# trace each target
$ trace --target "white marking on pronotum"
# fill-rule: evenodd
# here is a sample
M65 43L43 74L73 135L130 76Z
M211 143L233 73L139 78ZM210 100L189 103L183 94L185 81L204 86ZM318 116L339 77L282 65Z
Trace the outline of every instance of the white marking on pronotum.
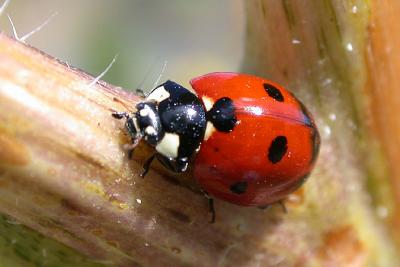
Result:
M145 117L149 115L149 110L147 109L141 109L139 113L141 117Z
M145 130L146 134L151 135L157 134L156 133L156 132L155 128L151 126L147 126Z
M110 69L115 62L118 56L118 54L116 54L112 60L108 65L104 71L98 75L95 79L90 82L88 86L90 87L97 83Z
M0 17L4 11L7 7L8 5L11 1L12 0L8 0L4 1L5 2L1 5L0 10Z
M206 142L213 133L216 130L213 124L211 123L213 122L208 121L206 127L204 138L204 139Z
M147 100L153 100L157 102L160 102L170 97L170 95L168 91L167 92L163 86L159 86L161 87L158 87L151 92L146 99Z
M157 144L156 149L158 152L167 157L172 158L177 158L178 154L179 143L179 135L171 133L165 133L165 134L162 140Z
M210 109L213 107L214 103L213 99L209 98L211 97L203 96L202 99L202 101L206 109L206 111L212 110Z

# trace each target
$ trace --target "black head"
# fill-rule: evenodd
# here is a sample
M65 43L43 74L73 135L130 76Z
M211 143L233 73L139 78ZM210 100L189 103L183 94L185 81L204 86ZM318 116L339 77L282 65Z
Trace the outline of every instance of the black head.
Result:
M162 139L164 135L164 131L163 131L158 113L157 106L157 102L142 102L136 105L137 110L135 114L136 121L141 133L144 137L145 141L147 141L150 145L155 146Z
M153 90L147 97L146 100L138 104L135 119L138 129L137 129L148 143L153 146L162 157L158 157L163 164L168 168L174 171L179 172L186 170L189 161L199 147L203 139L206 126L206 114L203 106L198 97L187 89L172 81L168 81Z

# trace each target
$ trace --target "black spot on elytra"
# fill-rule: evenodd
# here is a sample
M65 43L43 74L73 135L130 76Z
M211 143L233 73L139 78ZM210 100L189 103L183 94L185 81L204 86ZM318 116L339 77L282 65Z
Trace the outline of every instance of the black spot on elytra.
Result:
M263 86L266 91L270 97L271 97L277 101L282 102L284 101L284 98L282 94L279 89L278 89L274 86L270 84L266 83L264 83Z
M283 157L287 151L287 138L284 136L277 136L272 142L268 150L268 159L274 164L278 163Z
M224 132L228 132L232 131L236 124L237 120L235 113L235 108L232 100L228 97L224 97L217 100L214 104L212 108L207 112L206 116L208 121L212 122L214 127L218 130Z
M231 185L230 188L231 191L236 194L242 194L246 192L248 186L247 182L243 181L242 182L238 182L234 184Z
M218 147L214 147L213 150L214 148L214 152L219 152L220 151Z

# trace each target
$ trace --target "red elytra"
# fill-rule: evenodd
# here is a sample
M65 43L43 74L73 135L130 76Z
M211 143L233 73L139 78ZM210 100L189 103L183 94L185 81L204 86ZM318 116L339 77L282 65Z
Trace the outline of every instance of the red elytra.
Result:
M190 81L193 88L206 107L211 106L219 99L227 97L233 101L234 111L237 121L232 131L224 132L214 129L210 135L206 135L196 156L194 167L194 176L205 191L216 197L238 205L251 206L265 206L283 199L303 183L313 168L319 150L320 140L319 134L315 124L310 114L300 101L296 99L292 93L275 83L259 77L244 74L220 72L204 75Z

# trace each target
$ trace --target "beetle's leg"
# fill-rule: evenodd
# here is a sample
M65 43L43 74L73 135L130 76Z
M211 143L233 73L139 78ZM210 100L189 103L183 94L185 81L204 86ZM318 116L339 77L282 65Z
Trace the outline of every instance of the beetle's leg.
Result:
M138 137L138 133L133 120L129 113L125 112L113 112L112 115L115 118L120 120L121 119L125 118L126 120L125 125L131 137L136 138Z
M211 217L210 223L214 223L216 218L216 214L214 206L214 199L212 198L208 198L209 212L212 214Z
M261 209L262 210L269 210L270 209L272 205L270 204L263 206L258 206L257 208Z
M128 143L123 145L123 149L127 151L128 153L128 158L131 160L133 158L133 154L135 149L140 142L141 138L140 137L138 138L131 138L132 143Z
M271 205L278 204L281 206L283 212L286 213L288 212L283 200L280 200L274 203L263 206L258 206L257 208L264 210L268 210L273 206Z
M131 147L133 148L129 149L128 154L128 159L131 160L132 160L134 151L135 149L135 147Z
M126 112L114 112L111 114L114 118L119 119L126 118L126 119L130 118L130 115Z
M278 201L278 203L282 208L283 211L286 215L288 213L287 209L283 200L279 200L281 201Z
M130 148L128 152L128 158L131 160L133 157L133 153L135 149L139 143L141 139L141 137L137 137L139 138L131 138L132 143Z
M214 203L214 199L210 197L209 199L208 197L208 211L211 212L211 219L210 223L215 223L215 212Z
M142 135L138 133L133 120L129 113L125 112L113 112L112 115L114 118L119 119L125 118L126 120L125 126L126 126L128 132L131 137L131 144L124 144L123 148L128 151L128 158L132 160L134 150L139 143L142 137Z
M280 200L274 203L263 206L259 206L256 208L259 208L261 210L268 210L273 206L271 205L277 204L281 206L282 207L282 211L285 213L287 213L287 208L286 210L285 202L282 201L284 200Z
M138 131L135 126L133 119L128 115L127 119L126 120L126 124L125 124L128 131L128 132L132 138L139 139L140 139L140 137L138 133ZM134 141L133 143L135 143Z
M160 163L169 170L176 173L181 173L186 171L187 169L188 163L187 158L183 158L173 159L166 157L161 154L157 153L157 155L156 156Z
M144 178L144 176L148 173L150 166L156 155L156 153L154 154L146 160L144 164L143 165L143 171L140 175L140 177Z
M216 218L216 214L214 206L214 199L208 194L209 193L203 190L201 190L203 193L205 197L208 201L209 211L210 214L211 212L211 219L209 223L214 223Z

